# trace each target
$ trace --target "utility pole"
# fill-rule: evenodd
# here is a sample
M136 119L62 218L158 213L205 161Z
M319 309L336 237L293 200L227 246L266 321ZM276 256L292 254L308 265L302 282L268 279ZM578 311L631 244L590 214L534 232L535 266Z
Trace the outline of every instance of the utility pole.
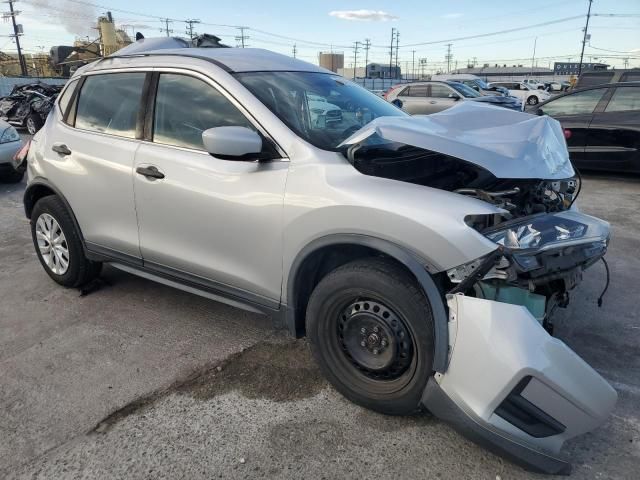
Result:
M248 46L245 41L249 39L250 37L244 34L245 30L249 27L237 27L240 31L240 35L235 37L235 39L237 42L237 46L241 48L245 48Z
M360 43L361 42L357 41L355 42L354 43L354 57L353 76L353 77L354 82L356 78L357 60L357 56Z
M452 61L453 56L451 52L451 50L452 44L450 43L446 45L447 47L447 53L445 56L445 58L447 62L447 73L450 73L451 59Z
M292 53L293 53L293 58L296 58L297 50L297 46L294 42Z
M416 50L412 50L412 71L411 69L412 75L412 81L415 81L415 56Z
M537 42L537 37L535 37L534 42L533 53L532 57L531 70L531 77L535 76L534 75L534 69L535 57Z
M197 32L194 32L194 25L202 22L198 19L188 19L184 21L187 25L186 35L190 35L189 36L192 41L194 37L197 36Z
M13 0L8 0L10 12L5 12L4 17L10 16L12 21L13 28L14 34L9 36L15 39L18 56L18 58L22 76L28 76L26 61L22 53L22 51L19 38L23 33L22 25L16 23L16 16L22 12L18 11L14 11L13 4Z
M419 62L421 69L421 80L424 79L425 74L425 70L427 63L427 58L421 58L420 57Z
M477 57L473 57L473 66L474 68L477 64Z
M391 78L392 67L393 59L393 54L395 35L395 27L392 27L391 38L390 50L389 71L389 78Z
M369 77L368 76L368 65L369 51L371 44L370 39L366 38L364 43L365 57L365 78Z
M171 19L167 18L166 18L162 20L165 24L165 27L160 29L161 32L165 32L167 37L171 36L170 35L170 33L173 33L173 29L169 29L169 24L174 22Z
M396 70L395 75L397 79L398 77L399 71L400 69L398 60L399 46L399 31L396 31L396 45L395 60Z
M589 0L588 12L587 13L586 23L584 29L584 33L580 58L580 61L578 69L578 77L580 77L582 70L582 66L585 46L588 38L588 30L590 15L591 8L593 0Z

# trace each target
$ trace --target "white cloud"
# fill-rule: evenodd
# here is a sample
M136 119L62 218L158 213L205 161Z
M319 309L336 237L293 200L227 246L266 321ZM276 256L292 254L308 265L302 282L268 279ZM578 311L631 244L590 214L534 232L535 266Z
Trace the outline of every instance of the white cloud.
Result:
M341 10L329 12L329 15L341 19L345 20L368 21L383 21L396 20L400 17L395 16L384 11L360 9L362 10Z
M450 19L454 19L459 18L463 16L463 13L447 13L449 14L442 15L441 18Z

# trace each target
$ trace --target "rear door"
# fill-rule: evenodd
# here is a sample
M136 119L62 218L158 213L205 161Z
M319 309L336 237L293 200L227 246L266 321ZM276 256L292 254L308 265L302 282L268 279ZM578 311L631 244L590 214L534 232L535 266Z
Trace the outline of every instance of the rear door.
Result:
M428 99L427 98L427 85L412 85L412 86L405 88L398 97L402 102L402 110L410 114L424 114L429 113L427 106Z
M614 90L608 103L597 109L590 124L585 154L584 165L593 168L597 168L640 172L640 86L618 86Z
M51 135L44 137L47 143L44 148L48 180L62 192L71 206L89 248L116 256L140 259L138 229L133 194L132 178L135 153L140 143L135 137L146 73L142 71L90 74L82 79L79 92L73 99L63 97L61 104L71 101L65 119L60 114Z
M593 114L600 102L606 102L605 95L609 89L606 87L581 91L558 97L544 104L540 108L542 112L558 120L566 131L568 148L571 160L576 163L578 167L584 166L585 154L585 149L587 145L589 126L593 117Z

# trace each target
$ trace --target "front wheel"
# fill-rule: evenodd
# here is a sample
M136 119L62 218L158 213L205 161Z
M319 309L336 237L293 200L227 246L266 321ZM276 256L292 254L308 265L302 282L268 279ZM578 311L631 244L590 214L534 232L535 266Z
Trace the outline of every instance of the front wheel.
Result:
M527 104L530 105L535 105L539 103L538 98L535 96L530 96L527 100Z
M307 309L307 332L312 352L324 374L337 390L349 399L362 406L387 414L409 414L418 410L421 397L428 379L433 374L434 326L430 305L412 277L396 264L385 259L366 259L352 262L336 269L323 278L312 293Z

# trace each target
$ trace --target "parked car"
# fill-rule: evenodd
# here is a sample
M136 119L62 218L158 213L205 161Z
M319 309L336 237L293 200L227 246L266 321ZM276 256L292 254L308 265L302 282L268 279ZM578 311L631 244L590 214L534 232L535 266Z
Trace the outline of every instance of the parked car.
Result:
M545 82L544 86L544 90L548 92L561 92L568 91L571 87L570 82L564 81L560 82L552 81L550 82Z
M45 126L33 138L26 157L28 185L23 198L37 256L48 276L65 287L78 287L97 277L104 262L136 275L246 309L272 315L276 324L298 336L307 335L313 356L336 389L357 404L388 414L410 414L424 407L479 442L537 472L567 473L570 465L556 456L564 441L596 427L606 419L616 402L616 391L564 343L550 336L554 306L565 306L584 269L604 256L609 240L609 224L570 208L578 191L560 125L555 120L468 101L431 116L413 117L335 73L290 57L258 49L189 48L164 50L160 40L130 47L79 69L61 94ZM338 94L352 101L355 112L344 111L341 127L311 120L309 95L330 98Z
M583 72L577 80L575 88L582 88L599 85L607 83L615 83L640 81L640 68L635 68L631 69L598 70L590 70Z
M488 84L479 77L469 74L440 74L436 75L432 75L430 80L437 81L450 81L462 83L475 90L479 93L486 96L493 96L497 95L508 96L508 90L502 87L492 86Z
M576 90L553 98L531 109L532 113L551 116L561 123L566 133L569 152L572 162L580 168L617 171L640 172L640 82L625 82L627 83L605 84Z
M542 82L536 79L525 79L519 83L523 83L529 86L533 89L538 89L542 90L545 88L545 84Z
M24 170L16 168L14 161L15 156L22 146L22 143L19 135L15 128L7 123L6 121L0 120L0 182L5 183L16 183L22 181L24 174Z
M308 102L309 110L312 122L315 125L319 125L321 122L332 123L342 122L342 109L338 106L328 102L326 98L316 95L309 94L308 97Z
M54 86L39 82L34 84L19 85L15 86L9 96L0 98L0 118L7 121L11 124L22 128L26 128L30 134L35 134L43 125L61 89L61 86Z
M528 105L536 105L541 102L548 100L551 96L548 92L535 88L529 84L517 82L496 82L489 85L491 85L508 89L509 95L519 98L520 100Z
M428 82L418 82L405 85L401 88L395 89L387 95L387 101L391 102L409 114L432 114L446 109L465 101L471 101L493 105L519 111L522 107L522 103L514 97L492 96L483 96L471 88L461 83L451 82L430 81Z

